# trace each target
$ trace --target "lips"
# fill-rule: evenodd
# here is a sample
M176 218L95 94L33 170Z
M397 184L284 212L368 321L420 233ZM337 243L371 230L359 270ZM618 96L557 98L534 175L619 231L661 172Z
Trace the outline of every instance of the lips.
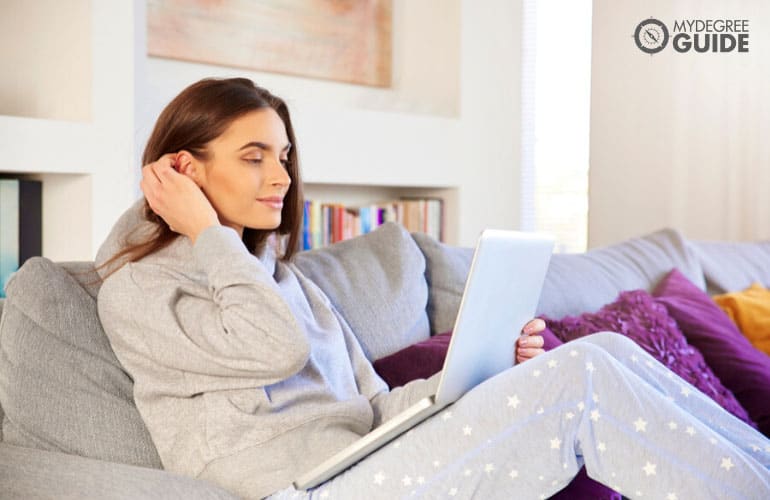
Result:
M277 209L281 209L283 206L283 198L279 196L275 196L271 197L260 198L257 200L273 208Z

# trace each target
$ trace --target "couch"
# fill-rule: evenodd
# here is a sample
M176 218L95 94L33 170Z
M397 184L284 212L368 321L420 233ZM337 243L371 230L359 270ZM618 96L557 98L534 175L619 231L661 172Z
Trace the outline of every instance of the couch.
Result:
M132 399L132 380L119 364L99 323L96 306L99 283L92 262L54 262L37 256L28 260L6 285L6 298L0 305L0 499L10 498L146 498L227 499L235 497L216 485L165 471ZM411 234L390 222L366 235L322 249L299 253L296 266L319 285L349 323L372 362L392 355L451 330L473 250L441 244L422 234ZM675 230L667 229L581 254L557 254L552 258L537 313L556 318L597 310L616 299L620 291L641 289L651 291L673 267L703 292L711 294L743 289L755 282L770 286L770 243L690 242Z

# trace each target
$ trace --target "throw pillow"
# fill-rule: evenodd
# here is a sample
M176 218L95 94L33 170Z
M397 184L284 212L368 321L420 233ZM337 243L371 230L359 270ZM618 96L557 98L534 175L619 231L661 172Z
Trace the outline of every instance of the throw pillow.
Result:
M754 348L733 323L706 294L675 269L670 272L658 286L654 292L657 302L664 305L669 313L676 321L690 344L699 350L710 367L719 379L735 396L764 435L770 437L770 357Z
M649 293L643 290L621 292L616 301L605 306L595 313L588 313L575 317L565 317L560 320L546 319L548 326L558 338L565 342L594 333L602 331L612 331L630 338L646 351L682 378L706 394L728 411L744 421L750 423L746 412L730 391L725 388L706 363L701 353L689 344L673 319L662 304L657 303Z
M374 362L375 371L384 379L390 388L398 387L412 380L420 378L428 378L441 370L450 343L452 331L435 335L426 340L408 347ZM586 473L585 468L581 468L577 476L563 489L551 498L555 500L568 500L578 498L588 498L598 500L620 500L622 496L613 490L591 479ZM563 344L547 329L541 334L544 338L544 349L547 351Z
M296 267L323 291L354 332L369 360L374 360L392 353L429 337L430 329L426 307L428 296L428 288L425 277L425 259L407 231L397 223L385 223L370 233L323 248L299 253L295 258Z
M0 331L0 401L4 410L3 437L5 442L21 446L68 453L113 462L157 468L162 466L149 434L133 402L133 383L116 358L98 319L95 300L60 266L43 257L32 257L8 281Z
M770 354L770 290L755 282L751 287L743 291L723 294L712 297L715 302L730 318L738 327L745 337L749 339L753 346L766 354Z

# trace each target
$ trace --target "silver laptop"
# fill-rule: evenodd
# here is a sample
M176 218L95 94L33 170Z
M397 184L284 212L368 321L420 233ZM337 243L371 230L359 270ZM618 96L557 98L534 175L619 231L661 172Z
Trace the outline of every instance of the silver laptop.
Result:
M424 398L295 480L294 485L296 489L310 489L337 475L393 439L454 402L475 386L513 365L515 340L526 323L534 317L554 243L553 238L543 234L496 230L485 230L478 241L436 394Z

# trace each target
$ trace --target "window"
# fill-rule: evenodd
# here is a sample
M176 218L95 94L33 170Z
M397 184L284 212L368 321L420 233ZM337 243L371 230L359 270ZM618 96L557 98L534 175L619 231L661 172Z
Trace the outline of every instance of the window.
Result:
M586 250L588 226L588 188L592 2L588 0L523 0L522 59L522 229L550 232L557 237L556 250L562 252L580 252Z

